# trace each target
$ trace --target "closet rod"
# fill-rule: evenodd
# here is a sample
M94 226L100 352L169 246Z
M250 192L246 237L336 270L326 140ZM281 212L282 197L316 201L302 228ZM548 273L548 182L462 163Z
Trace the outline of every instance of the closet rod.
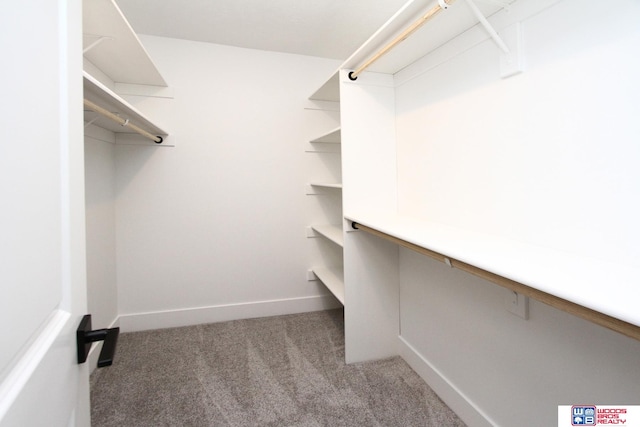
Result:
M154 135L135 125L130 123L128 119L124 119L121 117L109 111L86 99L84 99L84 105L91 110L108 118L114 121L124 127L129 128L135 132L153 141L157 144L161 144L163 141L163 137Z
M441 11L448 8L449 5L453 3L454 0L438 0L438 4L429 10L420 18L404 30L404 31L388 44L380 50L368 60L355 70L349 73L349 79L355 81L359 75L367 68L394 47L407 38L428 21Z
M361 230L407 248L441 262L445 263L452 268L456 268L538 301L550 306L581 318L640 341L640 327L572 302L493 273L414 244L367 226L352 221L352 229Z

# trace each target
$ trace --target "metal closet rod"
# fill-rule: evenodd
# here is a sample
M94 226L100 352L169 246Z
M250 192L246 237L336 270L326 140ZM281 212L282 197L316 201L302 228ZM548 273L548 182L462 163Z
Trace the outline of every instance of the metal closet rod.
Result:
M121 117L109 111L86 99L84 99L84 106L95 112L104 116L114 121L124 127L126 127L139 134L153 141L157 144L161 144L163 142L163 138L152 134L139 127L134 124L130 123L128 119L124 119Z
M453 3L456 0L438 0L438 4L433 7L429 10L421 17L407 28L404 31L388 44L380 50L368 60L355 70L349 73L349 80L356 80L359 74L360 74L367 68L394 47L407 38L423 25L431 19L441 11L447 9L449 5Z

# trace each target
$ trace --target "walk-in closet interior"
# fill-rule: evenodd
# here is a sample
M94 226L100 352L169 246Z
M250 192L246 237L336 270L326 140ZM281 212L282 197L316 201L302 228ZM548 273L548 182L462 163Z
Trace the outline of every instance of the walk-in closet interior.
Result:
M640 94L640 3L636 1L554 0L413 0L388 3L372 31L358 39L332 40L354 48L339 58L235 46L219 41L190 40L153 22L153 14L172 14L168 1L83 0L83 18L87 299L94 326L129 332L314 311L343 307L347 364L400 355L468 426L556 426L559 404L640 404L640 123L638 117ZM99 348L90 354L90 366L96 365ZM264 2L265 9L293 2ZM174 1L185 14L190 6ZM193 16L194 25L207 16ZM330 21L321 32L332 32Z

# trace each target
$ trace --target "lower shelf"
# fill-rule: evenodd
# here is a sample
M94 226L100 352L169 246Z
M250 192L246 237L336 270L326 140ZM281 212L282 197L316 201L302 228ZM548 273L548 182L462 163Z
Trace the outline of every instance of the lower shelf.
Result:
M314 273L319 279L344 306L344 271L342 267L317 267L312 269Z

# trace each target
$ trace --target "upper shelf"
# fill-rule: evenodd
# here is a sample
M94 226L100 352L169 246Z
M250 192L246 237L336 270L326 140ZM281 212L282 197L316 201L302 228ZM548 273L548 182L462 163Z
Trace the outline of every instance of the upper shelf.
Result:
M458 0L436 16L370 66L367 71L390 74L394 74L461 34L478 24L478 19L463 0ZM342 64L341 69L353 69L359 66L419 18L428 10L437 5L438 1L430 0L410 0L388 21L375 33L353 54ZM481 2L477 2L478 7L484 16L488 17L503 9L500 5ZM515 0L511 0L504 3L510 3Z
M84 54L85 58L107 75L113 82L150 85L167 87L167 83L161 75L145 49L117 5L114 0L85 0L83 4L83 50L89 48Z
M142 128L148 132L155 135L168 135L168 133L150 120L143 114L134 107L86 72L83 73L84 98L100 106L121 117ZM113 121L89 110L85 110L85 114L84 118L85 122L90 122L98 126L112 131L116 133L132 133L129 129L120 125Z
M370 66L367 71L389 74L393 75L463 33L479 24L478 19L463 0L458 0L436 16ZM339 69L354 70L376 53L418 19L427 11L439 3L434 0L410 0L381 27L342 64L339 68L309 99L317 100L340 101L339 80ZM485 17L490 17L504 8L500 5L478 2L477 6ZM504 0L505 5L516 0Z
M337 71L312 95L308 98L312 100L329 101L333 101L335 102L340 101L339 80L339 74Z

